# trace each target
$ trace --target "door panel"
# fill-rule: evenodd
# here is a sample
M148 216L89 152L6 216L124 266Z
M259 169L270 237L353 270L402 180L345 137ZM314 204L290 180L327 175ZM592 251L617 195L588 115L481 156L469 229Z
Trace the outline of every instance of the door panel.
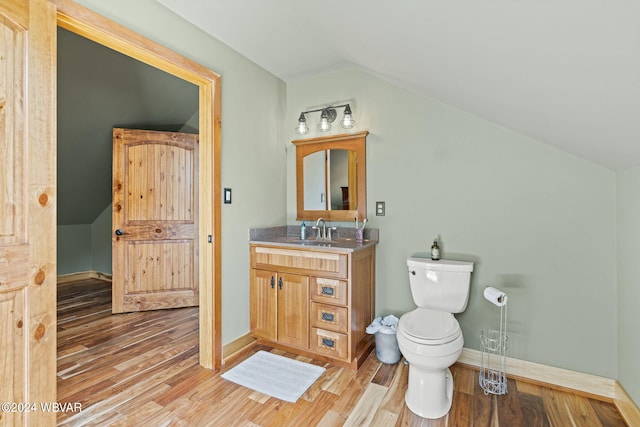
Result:
M1 179L0 184L0 244L25 243L25 209L26 201L25 184L25 160L26 146L24 98L26 94L26 80L24 74L26 58L24 54L25 44L25 31L10 21L0 19L0 92L0 175Z
M250 330L254 336L274 341L277 339L276 328L276 324L277 302L275 285L278 273L269 271L255 269L251 269L250 292Z
M309 347L309 309L308 284L309 280L308 276L297 275L293 274L280 274L278 281L278 341L282 343L305 349Z
M126 220L131 224L156 220L163 221L178 221L193 224L193 193L192 188L194 172L193 155L194 145L184 146L174 145L168 146L155 143L147 144L142 140L140 145L129 144L126 148L126 162L127 172L124 176L126 190L125 194L127 213ZM162 133L156 132L152 134L144 130L140 137L163 138Z
M49 2L42 0L1 0L0 5L0 402L52 402L56 400L55 373L56 306L55 302L56 280L56 239L55 100L55 36L56 22L55 9ZM22 411L18 412L1 411L0 424L4 426L55 425L55 413Z
M198 305L198 175L198 136L191 134L125 129L114 129L113 147L113 312L141 311Z

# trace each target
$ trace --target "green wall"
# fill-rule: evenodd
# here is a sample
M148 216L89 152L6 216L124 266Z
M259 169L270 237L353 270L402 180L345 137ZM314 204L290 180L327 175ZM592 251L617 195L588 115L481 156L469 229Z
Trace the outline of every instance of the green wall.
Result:
M61 275L81 272L92 271L108 274L112 274L111 253L111 224L112 210L110 204L92 224L58 225L57 230L57 274Z
M91 270L107 274L112 274L112 203L96 218L91 227L91 244L92 266Z
M640 403L640 317L637 312L640 305L640 176L640 167L617 173L617 192L618 280L618 340L619 344L618 361L618 380L636 402Z
M91 224L79 224L75 225L57 225L57 274L60 275L89 271L93 270L92 265L91 228Z
M222 235L214 237L222 240L222 342L226 343L249 332L249 272L248 227L285 224L286 178L284 139L281 123L285 113L286 87L282 81L215 39L185 21L153 0L114 0L106 2L101 0L79 0L78 3L168 48L189 58L221 75L222 88L222 186L233 188L233 203L222 207Z
M406 258L416 254L426 256L433 238L440 235L444 258L475 261L468 309L458 316L468 348L480 349L479 334L483 328L498 327L499 309L482 298L483 287L490 285L503 289L510 297L508 306L509 356L612 378L616 377L616 344L615 175L608 170L428 98L418 96L364 71L350 69L288 83L288 109L285 129L289 130L289 140L298 138L293 130L300 112L312 106L350 99L357 126L353 131L370 130L367 145L367 193L369 225L380 229L380 243L377 249L377 314L401 314L414 308L408 283ZM295 147L288 144L288 223L295 223ZM386 217L375 216L374 201L386 201ZM307 118L310 127L314 128L320 116L314 115ZM344 132L336 123L334 133Z

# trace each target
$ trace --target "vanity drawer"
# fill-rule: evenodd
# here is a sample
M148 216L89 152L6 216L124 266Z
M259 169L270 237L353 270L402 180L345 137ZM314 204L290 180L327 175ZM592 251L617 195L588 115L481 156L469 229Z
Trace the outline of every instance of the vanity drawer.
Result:
M302 249L288 249L265 246L251 245L251 267L263 269L275 269L283 271L294 271L298 274L315 274L319 273L332 277L347 278L347 254L343 253L326 251L326 252Z
M311 325L320 328L328 329L333 331L347 333L348 331L348 311L346 307L341 307L313 302L311 304Z
M346 281L325 278L311 277L310 288L311 299L315 301L333 304L347 305L347 293L348 285Z
M348 342L346 334L339 333L313 327L311 329L311 350L319 354L335 358L345 359L347 355Z

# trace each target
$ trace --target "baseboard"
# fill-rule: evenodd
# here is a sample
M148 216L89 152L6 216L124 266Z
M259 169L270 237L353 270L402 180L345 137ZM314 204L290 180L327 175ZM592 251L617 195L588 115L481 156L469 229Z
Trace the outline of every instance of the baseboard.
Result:
M76 282L94 279L96 280L107 281L111 282L112 276L101 272L93 271L86 271L84 272L80 272L68 274L61 275L57 276L57 284L60 285Z
M559 389L568 390L572 392L613 402L626 422L630 426L640 426L640 409L618 381L606 378L522 360L513 358L507 357L507 375ZM463 348L463 352L457 362L480 368L482 364L482 352L475 350Z
M640 426L640 409L628 394L621 384L617 380L615 383L615 392L616 396L614 402L619 411L629 426Z
M580 393L589 396L602 398L609 401L616 401L616 381L611 379L550 366L508 357L507 358L507 374L516 377L528 380L532 382L554 387L560 389L565 389ZM480 368L482 364L482 352L477 350L463 348L463 352L457 362Z
M240 355L242 352L256 344L256 340L249 332L224 345L223 346L223 356L222 365L229 362Z

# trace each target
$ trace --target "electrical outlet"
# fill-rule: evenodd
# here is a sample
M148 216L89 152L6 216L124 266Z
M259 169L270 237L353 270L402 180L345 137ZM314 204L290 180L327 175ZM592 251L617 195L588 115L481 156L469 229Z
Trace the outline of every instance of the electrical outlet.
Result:
M376 202L376 216L385 216L385 202L383 201L380 201Z

